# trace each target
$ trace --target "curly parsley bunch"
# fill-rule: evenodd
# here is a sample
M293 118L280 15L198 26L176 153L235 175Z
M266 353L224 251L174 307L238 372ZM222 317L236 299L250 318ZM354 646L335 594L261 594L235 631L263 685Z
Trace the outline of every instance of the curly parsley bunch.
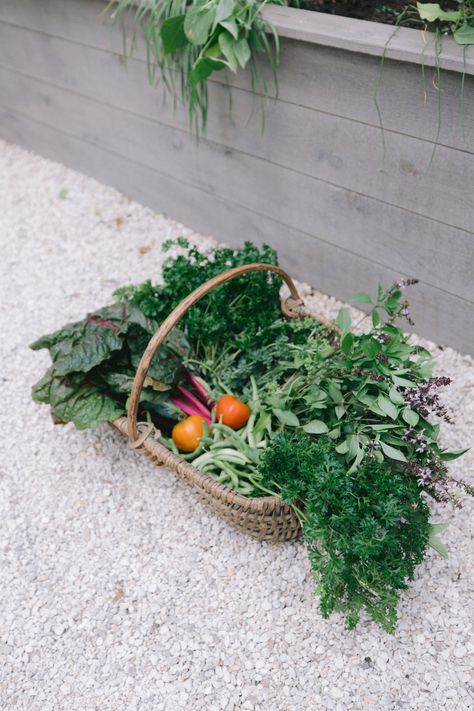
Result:
M358 623L361 610L365 610L388 632L394 632L397 619L397 605L400 593L413 578L416 566L423 561L430 533L429 510L416 479L396 471L372 457L366 458L357 471L349 474L343 458L335 452L333 444L328 438L313 438L302 431L287 431L278 435L263 455L259 467L263 486L279 489L283 499L296 507L302 520L303 532L320 602L320 608L324 618L335 612L345 613L347 627L352 630Z

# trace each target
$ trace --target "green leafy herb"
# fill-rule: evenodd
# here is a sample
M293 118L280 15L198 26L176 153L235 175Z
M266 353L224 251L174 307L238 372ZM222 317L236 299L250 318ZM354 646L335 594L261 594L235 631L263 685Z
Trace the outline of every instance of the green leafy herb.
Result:
M328 439L313 439L301 432L284 432L276 437L262 456L258 468L262 486L279 490L283 499L296 506L303 523L303 531L314 576L322 614L326 618L333 612L345 613L348 629L357 626L361 610L366 610L387 632L393 632L396 624L399 593L407 588L407 581L412 580L416 566L423 560L430 533L429 510L416 481L370 458L351 475ZM304 512L300 507L304 501Z

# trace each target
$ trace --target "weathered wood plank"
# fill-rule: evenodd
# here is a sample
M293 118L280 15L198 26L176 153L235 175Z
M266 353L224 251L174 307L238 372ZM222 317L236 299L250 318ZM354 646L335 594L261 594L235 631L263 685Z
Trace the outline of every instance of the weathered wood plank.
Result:
M279 99L379 126L379 117L374 99L374 92L379 78L380 62L378 58L334 48L283 39L279 72ZM105 5L99 0L49 0L39 5L37 0L4 0L0 5L0 20L15 20L32 30L63 37L69 40L119 54L123 53L123 38L119 26L112 26L109 17L99 16ZM426 80L424 85L420 66L387 59L378 95L384 128L429 140L436 140L438 129L438 93L431 68L426 68ZM467 76L464 97L464 109L461 100L461 74L444 70L441 81L441 113L439 119L439 142L458 148L474 151L474 80ZM249 73L240 72L236 75L215 74L214 80L249 90ZM271 96L274 92L271 71L267 62L262 59L259 63L259 71L266 82ZM145 49L138 35L134 55L137 59L146 61ZM145 70L142 81L146 81Z
M6 139L32 149L112 185L131 197L160 210L165 210L175 218L205 233L211 232L219 239L236 245L246 239L270 243L280 251L283 265L292 273L324 291L345 299L362 288L374 289L378 281L388 284L400 277L400 272L374 263L356 254L350 254L334 245L317 239L213 195L173 179L156 171L48 127L20 116L16 113L0 108L0 122ZM474 330L464 328L471 319L472 304L427 285L420 285L419 289L413 291L413 313L417 321L417 331L439 342L447 342L464 352L474 352Z
M465 56L462 48L450 37L444 38L441 56L437 56L434 37L413 29L401 28L395 30L392 26L361 20L355 21L350 18L280 6L268 5L264 10L264 17L273 24L281 36L306 42L380 57L384 55L388 58L428 66L440 66L450 70L474 75L474 52L472 48L468 49Z
M109 108L100 103L0 68L1 103L9 108L83 140L164 173L219 197L274 219L282 224L321 238L348 251L405 273L409 273L436 287L474 301L474 282L471 275L474 235L407 212L403 210L292 171L204 139L198 145L187 133L120 110Z
M433 67L439 65L447 70L474 75L474 49L468 48L466 52L450 38L443 38L442 55L437 57L434 38L419 31L400 27L395 32L393 27L377 23L292 8L269 5L263 11L265 18L274 25L280 36L313 45L334 47L341 50L380 57L384 55L389 59ZM84 16L84 5L88 5L88 11L98 16L103 15L107 0L69 0L67 9L63 0L41 4L36 0L22 0L19 8L18 0L3 0L0 10L0 19L63 37L74 39L82 27Z
M473 229L474 196L467 186L474 180L474 163L470 154L438 145L431 166L432 144L393 132L385 132L385 147L379 128L320 112L310 111L294 104L269 102L266 111L265 131L261 131L261 116L257 100L253 110L248 93L234 90L232 117L228 117L228 103L220 86L212 85L213 109L210 113L209 138L230 147L287 167L352 191L366 195L465 230ZM5 25L0 30L3 52L2 61L23 71L31 71L31 56L37 57L33 71L75 90L123 107L156 116L165 123L186 128L186 120L182 114L174 115L170 106L163 108L140 74L141 65L130 61L125 72L117 55L102 53L99 58L94 50L67 44L54 38L27 32L23 42L18 41L17 30L3 32Z

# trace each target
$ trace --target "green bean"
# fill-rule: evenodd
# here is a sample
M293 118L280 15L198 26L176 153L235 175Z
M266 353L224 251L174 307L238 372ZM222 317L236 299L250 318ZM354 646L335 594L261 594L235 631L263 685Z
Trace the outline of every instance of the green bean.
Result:
M222 462L222 466L225 472L226 471L227 472L231 480L233 488L237 488L239 485L239 477L237 473L230 464Z
M231 447L234 445L234 441L229 439L224 439L222 440L214 443L210 445L209 449L212 450L216 450L225 447Z
M241 495L247 496L252 493L253 489L253 485L246 483L248 482L241 482L237 490Z
M204 446L202 442L201 442L196 450L192 451L193 452L187 453L179 452L179 456L183 459L185 460L192 461L204 452Z
M243 453L235 449L231 448L223 448L218 450L213 450L213 453L217 459L221 458L225 459L228 457L238 459L242 464L246 464L251 463L247 456Z
M254 429L256 417L254 413L253 415L253 412L249 418L247 425L247 437L248 443L251 448L255 448Z

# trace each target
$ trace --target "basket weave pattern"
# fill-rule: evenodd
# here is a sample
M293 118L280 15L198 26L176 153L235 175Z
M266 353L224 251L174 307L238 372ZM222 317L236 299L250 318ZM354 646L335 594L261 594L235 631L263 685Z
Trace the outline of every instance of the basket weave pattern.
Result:
M173 453L157 440L160 432L154 427L148 429L148 435L144 442L136 449L148 459L158 466L164 466L174 471L176 476L206 508L221 517L229 525L240 532L262 541L287 541L297 537L300 532L299 523L291 507L278 498L270 496L253 498L245 497L216 481ZM128 438L127 418L123 417L113 422L114 426Z

